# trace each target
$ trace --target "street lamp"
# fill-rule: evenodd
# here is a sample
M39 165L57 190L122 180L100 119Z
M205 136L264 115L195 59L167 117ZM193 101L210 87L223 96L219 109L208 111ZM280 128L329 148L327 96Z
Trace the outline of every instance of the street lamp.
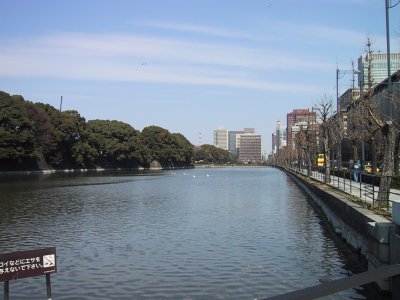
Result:
M386 21L386 30L387 50L387 62L388 82L388 89L390 89L391 83L391 73L390 54L390 40L389 21L389 9L393 8L399 4L400 2L400 0L395 4L393 5L391 5L391 0L385 0Z
M386 23L386 31L387 51L387 69L388 79L387 77L388 84L387 89L390 96L392 83L391 80L391 75L390 48L390 43L389 18L389 9L393 8L399 4L400 0L395 4L391 6L391 0L385 0ZM387 106L390 118L391 116L392 118L392 111L391 107L389 103L389 99L388 98Z

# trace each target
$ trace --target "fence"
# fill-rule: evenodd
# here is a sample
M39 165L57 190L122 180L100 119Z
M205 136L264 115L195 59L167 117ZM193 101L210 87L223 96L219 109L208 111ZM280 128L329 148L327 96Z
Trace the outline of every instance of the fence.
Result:
M400 264L394 264L370 271L358 274L348 277L336 280L323 284L314 286L280 295L264 299L262 300L308 300L315 299L349 289L358 287L358 286L373 282L387 278L392 278L392 299L399 299L400 295Z
M391 213L393 202L400 202L400 190L391 188L387 192L385 204L378 200L379 184L380 177L374 175L362 172L358 174L358 179L356 182L353 170L339 170L333 169L330 176L330 182L328 184L345 192L358 198L366 204L366 205L375 207L378 203L380 208L384 209ZM325 173L323 168L319 168L317 169L313 169L310 177L321 182L325 182ZM294 167L290 170L308 176L307 169L303 168Z

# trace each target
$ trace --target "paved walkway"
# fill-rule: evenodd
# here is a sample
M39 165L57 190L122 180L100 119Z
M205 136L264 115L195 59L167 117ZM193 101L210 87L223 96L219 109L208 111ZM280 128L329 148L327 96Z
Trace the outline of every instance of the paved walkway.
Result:
M345 178L331 175L331 180L330 185L343 191L358 198L367 203L372 205L376 201L378 194L379 187L374 185L361 182L357 182L352 179ZM400 190L396 189L391 189L389 196L389 206L388 210L391 211L392 206L392 202L400 202ZM324 174L317 171L313 171L311 177L319 181L324 182ZM293 169L295 171L307 175L307 170L305 169L301 170Z

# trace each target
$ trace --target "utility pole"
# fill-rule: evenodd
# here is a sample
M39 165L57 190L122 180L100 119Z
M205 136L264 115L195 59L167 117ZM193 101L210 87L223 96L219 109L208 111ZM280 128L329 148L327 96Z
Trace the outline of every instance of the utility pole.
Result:
M351 82L352 84L350 98L351 96L351 102L353 103L355 96L354 90L355 80L355 74L362 74L360 70L355 70L354 66L354 62L352 60L352 69L350 70L346 69L342 70L341 71L337 65L336 74L336 92L337 110L336 114L338 121L339 122L343 123L342 114L342 109L346 108L347 107L342 107L340 106L339 93L339 79L343 78L349 72L351 72L352 76ZM342 155L341 141L337 146L337 154L338 166L341 167L342 163L341 159ZM347 103L348 106L351 103Z
M61 113L62 109L62 106L63 96L61 96L60 104L60 108L59 110Z
M387 49L387 64L388 82L388 89L390 92L391 82L391 72L390 53L390 41L389 22L389 9L395 6L390 6L389 0L385 0L386 19L386 31Z
M393 116L392 107L389 102L391 97L391 87L392 83L391 78L391 64L390 59L391 61L390 44L390 28L389 24L390 18L389 13L389 9L393 8L399 4L400 0L395 4L391 6L391 0L385 0L386 23L386 30L387 50L387 70L388 76L387 80L388 84L387 88L388 94L388 102L387 104L388 114L391 119Z

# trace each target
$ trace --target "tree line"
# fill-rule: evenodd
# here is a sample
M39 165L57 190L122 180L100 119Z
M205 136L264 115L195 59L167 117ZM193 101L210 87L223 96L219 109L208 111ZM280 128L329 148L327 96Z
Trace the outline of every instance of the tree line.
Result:
M35 103L25 100L21 95L13 95L0 91L0 171L57 169L94 168L148 168L151 162L156 160L165 168L192 166L194 151L193 146L181 133L171 133L166 129L156 126L149 126L140 131L123 122L114 120L91 120L87 121L75 110L60 111L49 104Z
M195 147L194 156L195 163L200 164L233 164L237 162L237 156L233 154L226 150L216 147L212 145L205 144L200 147Z

